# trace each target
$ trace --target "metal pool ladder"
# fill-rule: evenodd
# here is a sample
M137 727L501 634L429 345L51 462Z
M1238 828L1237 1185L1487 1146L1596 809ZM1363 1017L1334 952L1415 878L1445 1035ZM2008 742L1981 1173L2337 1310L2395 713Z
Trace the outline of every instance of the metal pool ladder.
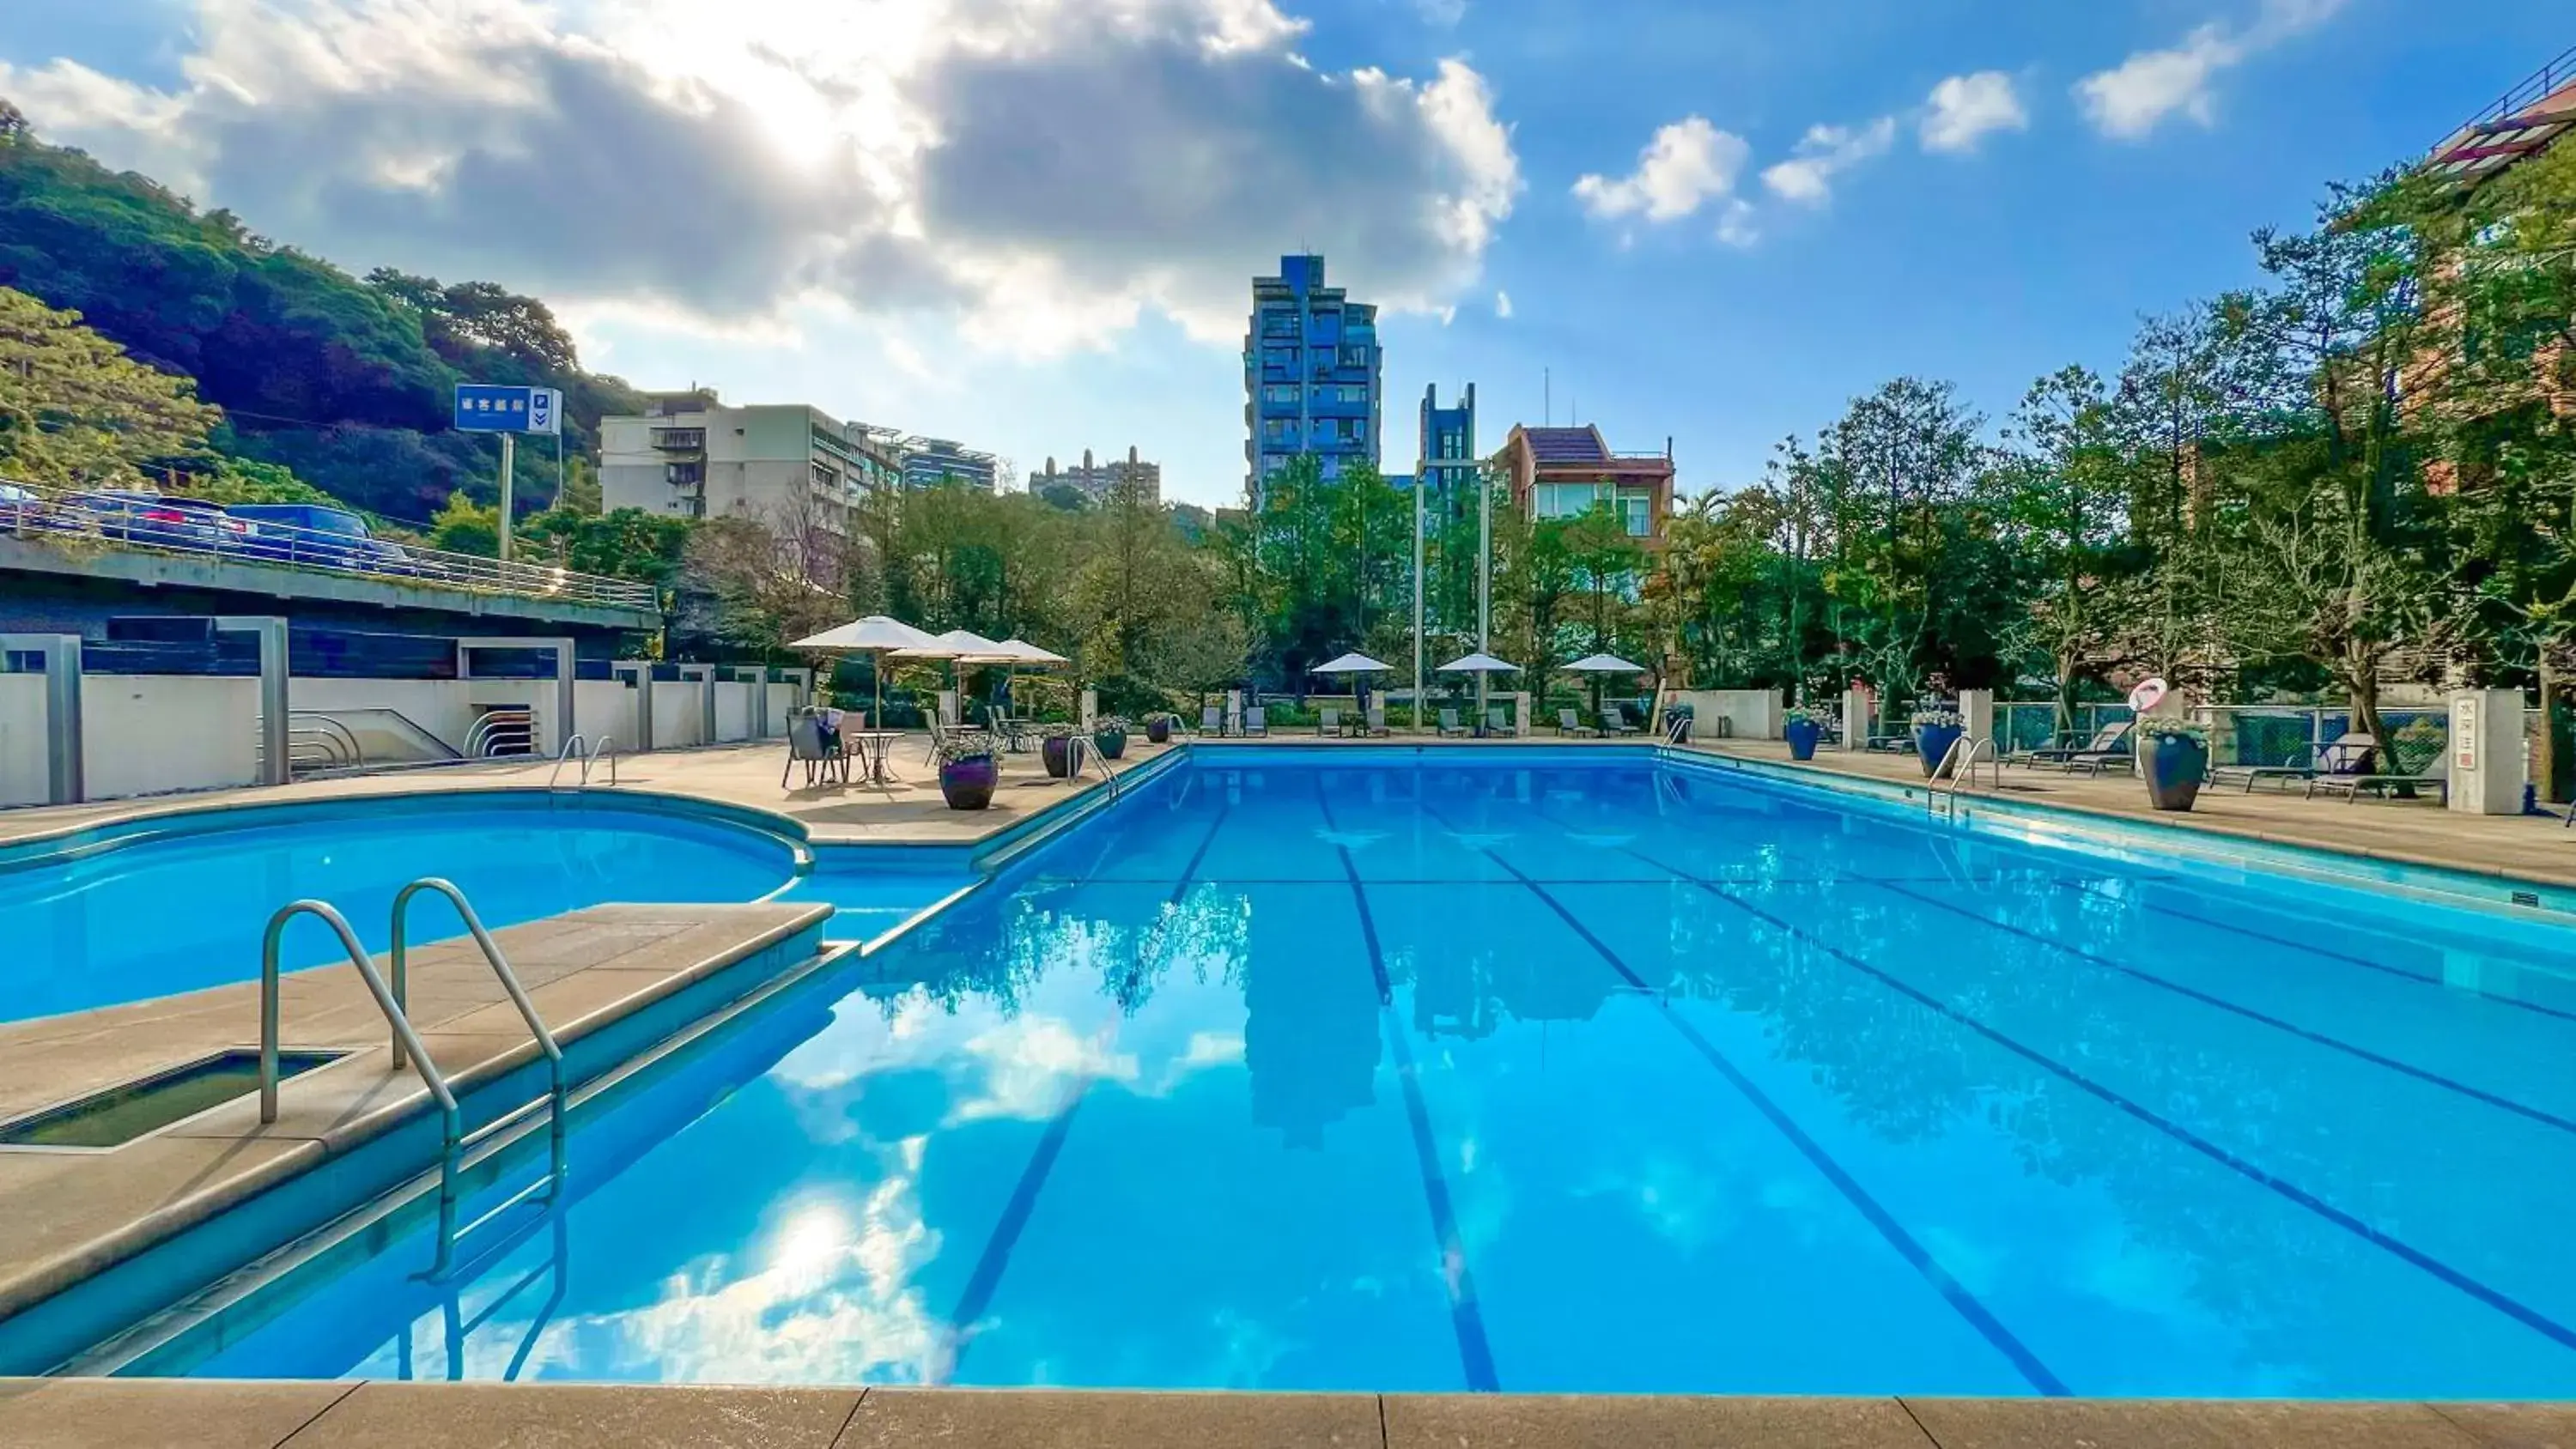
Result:
M1977 765L1981 756L1993 769L1993 788L2000 789L2000 760L1994 738L1971 738L1964 735L1952 742L1926 786L1925 805L1927 818L1935 812L1937 800L1946 818L1955 822L1960 793L1974 789ZM1941 788L1946 777L1949 788Z
M604 758L609 770L608 784L613 788L617 783L617 767L613 736L604 733L594 745L582 733L574 733L560 747L547 783L547 788L553 791L563 767L569 762L578 761L580 767L577 789L588 789L592 767Z
M273 914L264 937L261 980L260 1121L273 1125L278 1115L279 957L283 930L298 914L314 915L332 928L391 1028L393 1067L412 1066L427 1086L440 1114L442 1135L436 1253L427 1277L443 1277L454 1263L457 1244L465 1236L532 1198L551 1203L558 1198L568 1173L564 1114L567 1090L562 1051L506 959L460 889L445 879L424 877L408 884L397 894L391 910L390 981L377 970L342 914L326 902L310 899L294 901ZM453 905L532 1034L550 1069L549 1091L468 1132L454 1091L423 1045L407 1014L407 911L412 900L425 890L445 896ZM470 1151L515 1126L540 1107L549 1111L549 1173L460 1227L456 1221L460 1198L459 1175Z

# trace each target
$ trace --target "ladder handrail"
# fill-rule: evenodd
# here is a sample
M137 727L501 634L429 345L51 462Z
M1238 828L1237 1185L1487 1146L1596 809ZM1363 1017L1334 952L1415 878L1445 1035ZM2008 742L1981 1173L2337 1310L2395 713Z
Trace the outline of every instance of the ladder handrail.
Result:
M1975 769L1981 750L1995 767L1996 785L2000 787L2000 759L1994 737L1973 738L1963 734L1950 744L1927 782L1924 801L1927 818L1934 812L1936 800L1946 799L1949 818L1956 819L1958 797L1963 790L1974 789ZM1945 777L1949 783L1948 789L1941 788Z
M549 1067L549 1095L550 1174L543 1184L550 1198L566 1177L568 1153L564 1113L568 1094L562 1050L527 992L461 889L442 877L422 877L405 885L392 902L390 958L397 1003L407 988L407 913L411 902L424 891L442 895L453 905L496 977L529 1028ZM454 1222L458 1196L454 1180L467 1142L452 1112L442 1153L438 1247L431 1275L443 1274L451 1264L458 1232ZM529 1110L529 1103L476 1132L478 1139ZM469 1225L467 1232L527 1197L524 1191ZM402 1052L398 1044L395 1055L399 1066Z
M334 931L392 1029L397 1065L408 1057L439 1107L448 1139L453 1142L461 1132L458 1102L445 1078L426 1051L401 1004L360 943L344 916L327 902L308 898L291 902L273 914L265 931L262 957L259 1064L260 1122L269 1126L277 1121L279 1088L280 947L285 926L299 914L315 915Z

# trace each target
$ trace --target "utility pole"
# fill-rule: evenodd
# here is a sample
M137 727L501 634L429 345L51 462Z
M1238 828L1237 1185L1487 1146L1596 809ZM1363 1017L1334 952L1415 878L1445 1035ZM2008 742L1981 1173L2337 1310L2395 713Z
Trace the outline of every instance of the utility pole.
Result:
M505 564L512 559L512 518L514 503L515 434L504 430L500 433L501 455L499 493L498 559Z
M1423 701L1424 645L1425 493L1428 485L1428 466L1418 462L1414 479L1413 540L1413 728L1418 733L1422 720Z

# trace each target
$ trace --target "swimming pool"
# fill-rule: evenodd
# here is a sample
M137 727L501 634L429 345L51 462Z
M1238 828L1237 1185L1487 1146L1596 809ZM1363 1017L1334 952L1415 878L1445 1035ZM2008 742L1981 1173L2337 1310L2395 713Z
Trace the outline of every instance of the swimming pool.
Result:
M867 960L850 963L575 1131L572 1204L457 1283L416 1282L426 1245L398 1231L326 1274L292 1275L146 1367L199 1374L1276 1388L2564 1398L2576 1383L2576 1271L2560 1190L2576 1160L2576 996L2568 931L2309 885L1935 829L1828 794L1620 753L1225 751L1186 762Z
M586 795L492 792L202 812L145 820L22 851L0 868L0 1021L20 1020L252 980L259 972L262 934L271 913L290 900L311 896L337 904L371 950L385 948L392 897L409 881L428 874L458 883L493 929L600 903L737 902L759 899L795 878L797 851L784 837L715 815ZM302 921L289 932L282 955L289 970L335 960L339 948L319 922ZM458 933L444 908L418 928L428 938Z

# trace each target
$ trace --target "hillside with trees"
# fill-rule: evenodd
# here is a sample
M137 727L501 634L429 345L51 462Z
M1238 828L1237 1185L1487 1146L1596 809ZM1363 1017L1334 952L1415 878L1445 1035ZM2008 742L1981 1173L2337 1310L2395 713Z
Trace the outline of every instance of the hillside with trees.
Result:
M363 278L260 235L228 210L205 211L142 175L110 171L79 150L46 145L15 110L0 101L0 284L80 319L142 365L195 380L198 397L224 411L208 442L223 455L280 466L342 501L396 520L425 525L458 489L485 499L497 493L498 447L491 439L448 430L453 386L461 380L553 386L566 394L567 457L587 457L602 411L635 409L641 400L623 381L583 372L573 343L543 303L483 282L451 283L380 269ZM517 495L540 507L557 491L550 448L521 449Z

